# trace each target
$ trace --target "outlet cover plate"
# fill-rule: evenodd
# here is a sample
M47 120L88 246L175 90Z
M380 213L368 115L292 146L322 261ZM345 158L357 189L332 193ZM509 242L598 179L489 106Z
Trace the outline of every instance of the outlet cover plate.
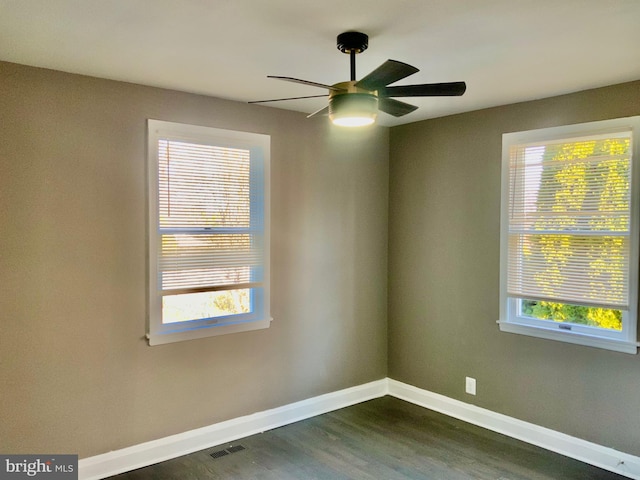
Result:
M476 378L466 377L465 388L466 393L473 395L476 395Z

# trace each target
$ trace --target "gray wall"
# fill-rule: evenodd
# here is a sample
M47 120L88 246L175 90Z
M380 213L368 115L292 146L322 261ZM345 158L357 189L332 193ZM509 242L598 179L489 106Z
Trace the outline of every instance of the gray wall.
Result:
M0 453L63 452L91 456L386 377L388 128L346 133L329 127L325 119L306 120L304 114L0 62L0 442ZM145 326L146 255L145 154L147 117L272 135L272 327L266 330L151 347L144 342Z
M640 81L553 98L479 111L391 128L389 238L389 376L393 379L639 456L640 355L631 355L500 332L497 325L499 302L499 240L501 133L636 115L640 114ZM477 397L464 393L465 375L477 378Z

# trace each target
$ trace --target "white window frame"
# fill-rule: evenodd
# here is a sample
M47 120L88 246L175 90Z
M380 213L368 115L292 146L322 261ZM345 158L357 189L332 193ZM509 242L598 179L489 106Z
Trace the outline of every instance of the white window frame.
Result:
M269 258L270 218L270 137L266 135L148 119L148 126L148 282L147 338L150 346L192 339L236 333L268 328L272 319L270 315L270 262ZM250 150L252 169L255 161L262 173L261 183L264 230L262 264L263 273L262 292L259 301L255 303L252 295L253 311L247 314L237 314L224 317L163 324L162 319L162 299L159 257L161 238L159 224L159 151L158 146L160 140L175 140L231 148L246 149Z
M501 216L500 260L500 318L498 322L501 331L525 335L622 352L636 354L639 345L637 337L639 246L640 154L640 116L503 134L502 147ZM510 298L507 291L508 267L510 151L513 146L522 145L538 142L546 142L619 132L628 129L631 133L631 150L632 148L630 195L631 209L629 273L629 310L623 310L622 320L623 324L622 332L570 323L561 323L548 320L542 320L520 315L520 298Z

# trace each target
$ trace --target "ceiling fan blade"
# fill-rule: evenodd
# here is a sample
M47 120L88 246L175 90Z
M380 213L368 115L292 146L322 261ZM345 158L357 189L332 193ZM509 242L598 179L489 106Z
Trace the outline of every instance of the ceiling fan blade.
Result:
M400 86L386 87L378 94L385 97L411 97L434 96L460 96L464 94L466 90L466 82L450 82L448 83L442 83L424 84Z
M412 112L418 108L418 107L410 104L389 98L382 97L384 98L379 98L378 108L382 111L396 117L402 116Z
M294 100L310 98L325 97L329 96L327 95L329 94L324 94L320 95L313 95L309 96L295 97L283 98L266 100L254 101L250 101L247 103L251 104L260 103L273 102L287 100Z
M339 88L332 86L319 83L290 77L276 76L267 76L267 78L271 78L290 82L319 87L334 91L343 91L344 89Z
M329 110L329 106L326 106L308 115L307 118L324 115L328 114Z
M356 83L356 87L365 89L366 90L375 90L400 80L419 71L417 68L402 62L392 60L388 60Z

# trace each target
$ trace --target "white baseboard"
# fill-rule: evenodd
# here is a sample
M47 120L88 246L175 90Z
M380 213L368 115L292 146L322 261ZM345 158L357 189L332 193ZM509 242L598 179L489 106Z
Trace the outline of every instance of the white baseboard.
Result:
M390 379L388 379L389 395L470 423L549 450L633 479L640 480L640 458L549 429L504 415Z
M79 480L97 480L226 443L325 413L376 398L389 395L470 423L523 441L633 479L640 480L640 458L552 430L545 428L387 378L381 380L323 395L273 409L245 416L197 429L88 458L79 460Z
M115 451L79 460L79 480L97 480L219 445L325 413L386 395L388 390L387 379L377 381L327 394L269 410L241 417Z

